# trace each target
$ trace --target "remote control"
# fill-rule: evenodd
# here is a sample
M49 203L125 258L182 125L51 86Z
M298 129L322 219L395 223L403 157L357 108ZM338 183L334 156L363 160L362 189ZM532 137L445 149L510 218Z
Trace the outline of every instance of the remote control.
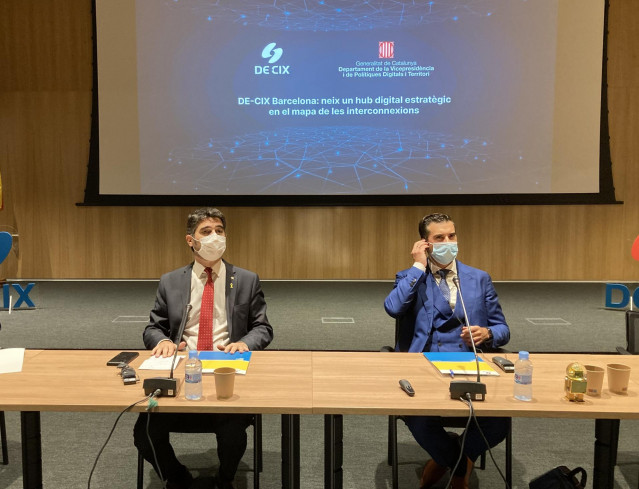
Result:
M514 364L509 360L503 357L499 356L494 356L493 358L492 356L492 361L505 372L510 373L514 372Z
M404 392L408 395L412 397L416 394L410 383L408 380L403 379L399 381L400 386Z

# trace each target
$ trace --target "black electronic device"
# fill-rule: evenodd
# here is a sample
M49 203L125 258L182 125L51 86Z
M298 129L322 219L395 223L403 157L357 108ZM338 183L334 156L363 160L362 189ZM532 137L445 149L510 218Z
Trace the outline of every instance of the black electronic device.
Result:
M402 389L408 396L412 397L416 394L412 386L408 380L404 379L403 379L399 381L399 384Z
M161 393L157 396L172 397L177 397L178 387L177 379L156 377L157 378L148 378L144 380L143 385L145 395L150 395L159 389Z
M125 365L121 368L120 374L123 380L124 385L128 385L138 383L139 379L135 371L136 370L129 366Z
M507 373L514 373L514 363L509 360L503 357L499 356L494 356L493 358L492 356L492 361L502 370Z
M452 399L469 399L473 401L484 401L486 393L486 385L481 382L479 363L476 349L471 334L471 343L476 361L477 371L477 380L475 381L462 380L458 381L451 381L450 386L450 394ZM459 292L459 295L463 310L466 326L470 329L470 323L468 318L458 277L454 277L453 281Z
M468 381L463 380L459 381L451 381L449 389L450 391L451 399L468 399L469 396L471 401L484 401L486 394L486 386L484 383L473 381Z
M139 352L120 352L106 363L107 366L120 366L120 364L126 364L130 363L134 359L139 356Z
M144 391L147 396L159 389L160 393L159 396L172 397L176 397L178 390L178 379L173 379L173 373L175 362L178 352L179 344L183 335L185 326L191 309L192 308L191 304L186 304L179 329L175 340L176 348L173 358L170 374L168 378L161 377L149 378L144 380L143 385Z

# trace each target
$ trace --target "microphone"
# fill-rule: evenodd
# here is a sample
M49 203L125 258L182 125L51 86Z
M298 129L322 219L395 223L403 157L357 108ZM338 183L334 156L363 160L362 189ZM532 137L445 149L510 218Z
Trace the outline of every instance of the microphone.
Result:
M174 368L178 352L179 343L183 335L186 323L187 323L189 314L192 308L191 304L186 304L183 313L181 322L178 330L178 334L175 341L176 347L173 358L169 378L158 377L146 379L144 380L143 385L145 395L149 395L158 390L161 392L156 396L176 397L178 389L178 380L173 378Z
M186 304L183 314L177 337L175 341L176 347L172 363L171 368L169 379L173 379L173 375L175 363L177 356L178 352L179 344L183 335L186 324L190 312L192 308L192 304Z
M471 334L471 343L476 363L477 373L477 381L471 381L466 380L458 381L451 381L450 386L450 393L452 399L466 398L470 395L470 400L477 401L481 401L485 400L486 390L486 385L481 382L479 362L477 351ZM464 315L465 321L470 333L470 324L464 302L462 291L458 277L454 277L453 282L458 289Z
M459 280L457 276L453 277L453 282L457 288L459 292L461 302L465 320L467 328L470 328L470 324L464 302ZM472 335L471 338L471 343L475 357L476 362L477 376L477 382L479 383L481 382L480 375L480 370L478 358L476 349L474 341L472 341Z

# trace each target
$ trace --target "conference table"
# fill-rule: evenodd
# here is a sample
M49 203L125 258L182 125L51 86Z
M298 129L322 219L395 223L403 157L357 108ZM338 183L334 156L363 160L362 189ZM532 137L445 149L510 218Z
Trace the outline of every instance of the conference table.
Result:
M486 401L472 403L477 416L595 419L594 473L592 478L594 489L613 489L619 419L639 419L639 356L575 354L531 354L530 358L534 366L533 381L533 400L527 403L513 399L513 373L481 378L487 387ZM313 391L313 414L325 414L325 441L327 449L325 464L325 488L337 489L342 488L341 431L341 415L423 415L468 417L469 409L465 403L450 398L449 387L451 379L449 375L442 375L420 353L352 352L313 352L312 357ZM563 391L567 365L575 361L588 365L604 366L609 363L623 363L632 367L628 393L621 395L608 392L605 378L602 397L584 396L584 402L570 402ZM416 392L414 397L407 396L398 385L400 379L408 379ZM515 363L517 354L502 354Z
M247 375L237 375L234 396L225 402L216 399L212 379L205 379L203 399L196 402L184 400L181 390L177 398L161 397L156 412L223 412L280 414L282 421L282 488L300 488L299 414L324 415L326 452L325 487L335 489L342 487L340 419L344 415L427 415L468 416L468 407L460 401L449 399L450 377L441 375L420 353L285 351L253 351ZM614 488L614 466L616 458L616 429L620 419L639 419L636 403L639 393L639 356L564 354L530 354L534 366L532 402L519 402L512 397L513 383L512 374L481 378L487 387L486 401L473 403L477 416L576 418L596 419L593 488ZM22 373L0 374L0 411L21 411L23 466L23 486L29 489L42 487L40 411L119 412L144 397L141 383L145 378L166 376L168 371L141 370L137 368L150 353L144 350L131 364L140 375L140 384L124 385L115 367L105 366L115 351L101 350L26 350ZM625 363L633 368L627 396L610 393L605 385L601 398L585 397L585 402L569 402L563 393L566 366L574 361L603 366L609 363ZM408 379L416 391L415 397L409 397L399 388L398 380ZM145 403L130 408L134 412L146 410ZM183 367L177 369L176 378L183 381ZM516 354L508 354L509 358L514 361Z
M105 364L117 352L106 350L26 350L21 373L0 374L0 411L21 411L21 430L23 465L23 488L28 489L43 488L40 422L40 412L48 411L69 412L119 412L145 397L142 386L143 379L153 377L167 377L170 371L138 369L139 365L149 356L149 351L143 351L130 365L135 368L141 381L133 385L124 385L116 367ZM280 414L282 422L282 487L286 489L300 489L299 466L299 414L312 414L311 356L308 352L285 351L252 352L248 375L237 375L233 397L225 401L217 400L212 376L206 376L203 385L203 399L196 401L185 401L181 385L177 397L159 397L156 412L174 412L245 413ZM174 376L182 383L184 378L183 359ZM132 413L145 411L147 403L142 403L131 408Z

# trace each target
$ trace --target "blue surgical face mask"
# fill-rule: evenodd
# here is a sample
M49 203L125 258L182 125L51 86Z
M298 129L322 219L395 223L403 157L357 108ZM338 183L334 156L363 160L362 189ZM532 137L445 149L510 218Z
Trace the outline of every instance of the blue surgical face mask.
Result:
M430 254L433 259L442 265L447 265L452 262L456 258L458 251L458 247L457 242L444 242L440 243L432 243L433 249Z

